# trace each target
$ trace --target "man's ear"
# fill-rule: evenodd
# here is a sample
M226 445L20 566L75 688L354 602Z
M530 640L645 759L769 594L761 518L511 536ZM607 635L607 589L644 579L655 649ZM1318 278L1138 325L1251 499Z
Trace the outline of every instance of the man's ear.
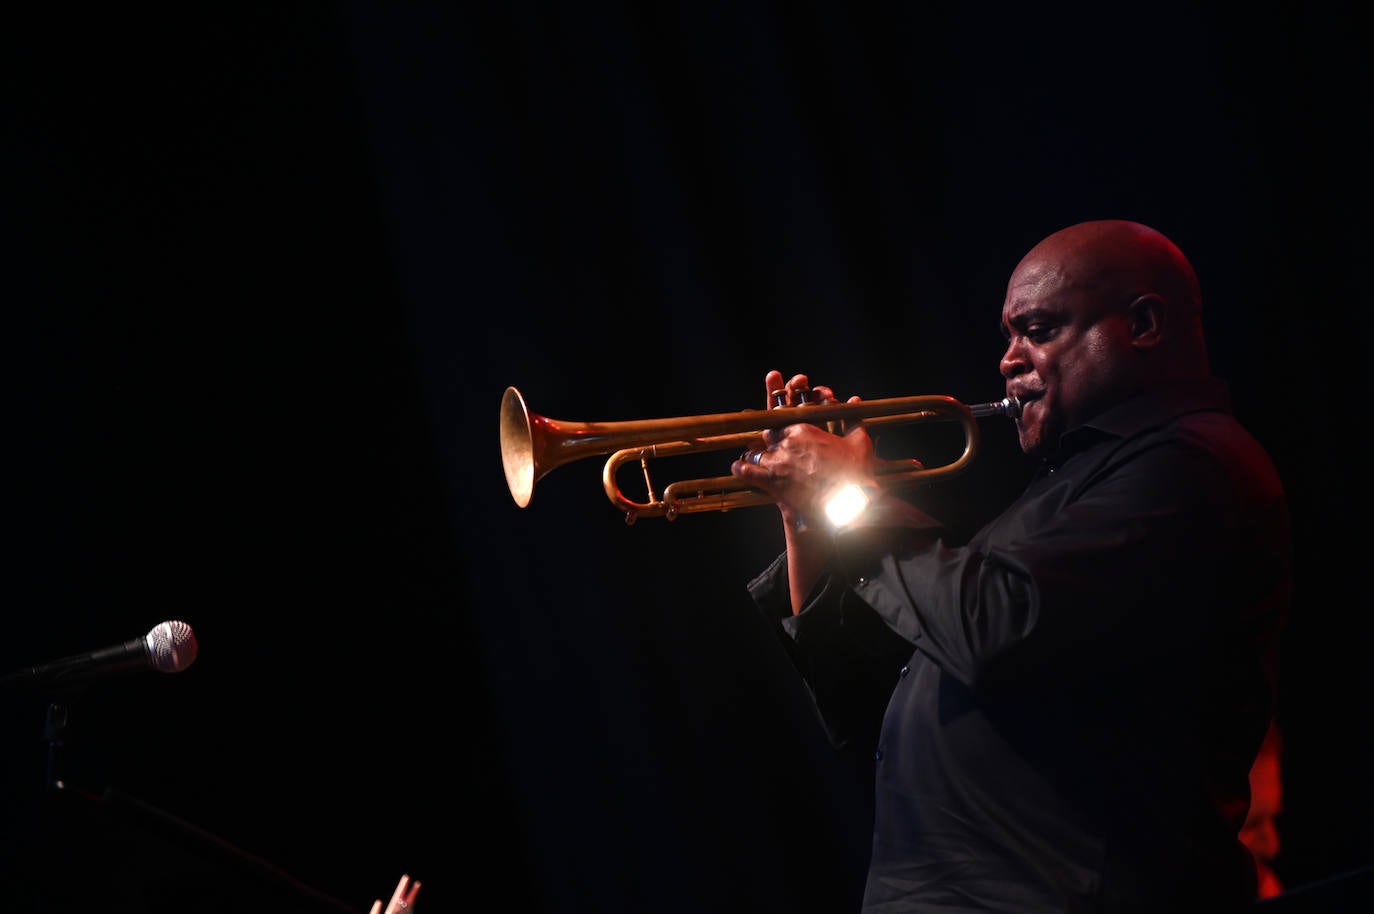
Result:
M1138 349L1147 349L1158 345L1164 334L1165 309L1164 302L1157 293L1147 293L1136 298L1128 307L1128 321L1132 346Z

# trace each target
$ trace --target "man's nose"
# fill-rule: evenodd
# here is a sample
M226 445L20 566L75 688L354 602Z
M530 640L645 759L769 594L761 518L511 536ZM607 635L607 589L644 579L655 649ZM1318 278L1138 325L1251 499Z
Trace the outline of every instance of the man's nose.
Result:
M1029 363L1020 344L1019 340L1013 339L1008 344L1001 358L999 365L1000 372L1004 377L1009 379L1029 370Z

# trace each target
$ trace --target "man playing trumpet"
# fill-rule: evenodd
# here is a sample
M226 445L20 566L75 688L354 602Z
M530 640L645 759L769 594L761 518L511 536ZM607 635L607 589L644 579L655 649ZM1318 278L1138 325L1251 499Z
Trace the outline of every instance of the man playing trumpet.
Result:
M1024 494L965 543L949 542L937 520L877 484L873 443L860 420L839 435L803 422L768 431L767 448L732 463L731 474L775 499L784 521L785 553L748 586L759 607L779 619L798 671L806 680L834 742L874 759L874 827L864 912L1232 912L1250 909L1256 894L1255 863L1238 837L1248 800L1248 773L1272 714L1276 685L1273 658L1291 587L1290 531L1284 490L1270 457L1230 412L1227 388L1210 373L1197 277L1183 253L1163 234L1135 222L1104 220L1072 225L1041 240L1012 271L1000 317L1007 344L999 365L1008 397L1018 403L1020 448L1040 463ZM802 392L834 402L833 390L770 370L764 380L769 405L800 406ZM856 486L869 502L853 519L825 520L825 501L844 486Z

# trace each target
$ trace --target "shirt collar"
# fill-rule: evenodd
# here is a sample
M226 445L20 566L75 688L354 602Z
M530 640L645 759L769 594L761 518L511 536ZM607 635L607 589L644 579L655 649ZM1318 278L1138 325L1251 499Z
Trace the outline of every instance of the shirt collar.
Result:
M1228 384L1216 377L1200 381L1162 387L1139 394L1106 410L1082 425L1065 433L1053 460L1058 461L1068 454L1103 436L1123 438L1163 424L1186 413L1201 411L1231 412L1231 398Z

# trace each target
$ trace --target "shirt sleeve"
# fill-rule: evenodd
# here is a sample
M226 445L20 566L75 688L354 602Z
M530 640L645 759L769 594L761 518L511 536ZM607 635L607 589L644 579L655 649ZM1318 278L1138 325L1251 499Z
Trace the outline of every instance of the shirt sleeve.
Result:
M838 575L891 628L948 673L975 690L1022 687L1149 664L1160 639L1169 639L1171 657L1185 656L1245 634L1237 629L1256 621L1239 617L1263 602L1261 594L1224 590L1236 582L1268 580L1264 569L1249 568L1274 540L1273 493L1209 447L1177 437L1116 454L1084 479L1043 479L1019 504L962 547L910 539L894 548L889 529L864 523L837 536Z
M883 713L902 666L910 659L913 647L857 596L843 575L832 572L824 574L812 590L801 613L792 615L785 552L747 586L756 606L779 626L786 651L806 684L832 744L841 749L853 749L861 759L870 759L881 725ZM890 534L902 538L928 534L937 528L935 521L897 500L879 509L879 516L887 517Z

